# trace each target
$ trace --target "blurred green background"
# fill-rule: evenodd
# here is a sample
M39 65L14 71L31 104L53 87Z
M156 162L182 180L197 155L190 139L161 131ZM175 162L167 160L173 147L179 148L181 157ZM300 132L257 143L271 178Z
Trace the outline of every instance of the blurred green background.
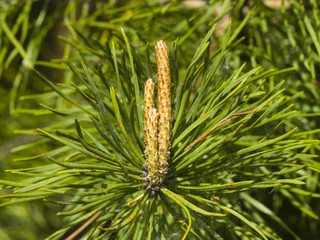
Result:
M4 169L23 168L33 163L22 161L14 161L21 156L33 156L44 152L51 147L43 143L40 148L30 149L27 153L19 150L18 146L42 139L29 133L26 129L47 126L56 121L38 104L49 100L40 98L30 101L27 96L41 93L49 89L37 79L32 71L33 66L44 74L47 78L57 83L69 82L71 77L63 61L65 57L73 58L74 49L71 43L79 40L74 29L103 45L112 39L118 38L120 26L124 28L134 46L154 45L157 40L173 41L177 39L183 42L179 64L183 64L192 54L191 49L198 45L212 21L219 20L215 37L222 36L230 21L235 25L249 15L249 19L239 36L238 43L224 60L224 71L229 74L243 63L247 62L246 69L261 66L265 69L295 67L296 70L281 76L272 78L268 84L275 84L285 78L286 92L289 96L297 95L293 107L305 114L293 124L304 130L320 129L320 4L315 0L301 1L293 0L289 1L273 0L202 1L122 0L71 1L59 0L0 0L0 124L0 171L1 179L16 180L19 176L7 173ZM55 214L59 211L59 206L38 201L10 205L6 203L0 209L0 239L42 239L61 227L64 221ZM302 239L320 239L320 226L318 217L311 217L297 210L295 203L279 198L276 203L271 203L273 210L293 228ZM305 209L312 209L316 213L320 212L319 197L307 196ZM310 173L310 181L307 180L308 190L319 194L318 173ZM319 154L319 146L308 150L311 154ZM319 138L319 131L310 134L310 138ZM283 239L291 239L284 232ZM7 193L4 188L0 193ZM62 104L57 100L56 105Z

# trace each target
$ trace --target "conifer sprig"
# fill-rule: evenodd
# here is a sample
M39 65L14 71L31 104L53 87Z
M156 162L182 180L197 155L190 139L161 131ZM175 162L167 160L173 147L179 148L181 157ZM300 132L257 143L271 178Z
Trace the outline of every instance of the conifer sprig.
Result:
M170 86L171 88L170 73L169 60L167 46L163 40L157 41L156 48L156 52L158 71L158 110L154 109L153 96L154 84L151 78L147 80L145 86L144 124L145 136L145 149L147 162L148 174L146 178L147 183L146 184L147 188L151 188L152 193L159 190L161 184L163 183L167 173L169 155L171 129L171 101Z
M53 91L42 95L50 98L57 95L67 101L71 108L58 109L47 106L47 110L67 119L45 129L33 131L57 143L52 150L41 155L19 159L26 161L36 160L37 166L7 171L26 176L27 180L19 183L2 180L1 184L13 189L12 193L1 196L3 205L43 198L50 202L66 206L57 214L65 217L66 223L63 228L52 234L48 239L64 238L94 219L95 225L84 234L87 239L168 239L173 232L176 239L236 239L244 236L249 239L279 238L278 233L270 228L263 216L267 212L270 217L277 216L262 203L258 208L253 196L265 193L264 189L284 189L289 192L304 187L305 170L320 170L317 164L310 165L316 156L302 151L319 141L305 138L306 133L297 133L298 129L292 126L291 119L299 117L299 112L291 111L290 98L284 96L283 81L271 87L265 83L265 79L290 70L263 70L257 67L246 72L244 64L228 75L224 72L222 59L226 58L235 38L245 24L239 24L235 28L230 25L218 48L211 50L211 40L216 26L211 28L194 52L186 68L177 69L178 64L172 64L170 69L167 47L162 40L156 46L158 73L158 103L154 104L154 83L149 77L144 67L146 51L137 51L123 31L124 40L112 45L112 53L109 44L105 49L85 37L85 42L78 45L81 62L74 58L68 62L75 84L56 85L39 73L38 77L51 87ZM273 218L294 236L294 232L280 218ZM171 90L170 71L174 72L176 86ZM177 44L172 46L172 55L176 55L180 48ZM144 105L140 100L140 91L144 88ZM25 149L39 145L34 143L20 148ZM175 107L175 115L171 109L171 97ZM305 214L316 216L310 209ZM139 126L144 117L144 128ZM145 146L140 138L144 134ZM97 67L96 62L103 62Z

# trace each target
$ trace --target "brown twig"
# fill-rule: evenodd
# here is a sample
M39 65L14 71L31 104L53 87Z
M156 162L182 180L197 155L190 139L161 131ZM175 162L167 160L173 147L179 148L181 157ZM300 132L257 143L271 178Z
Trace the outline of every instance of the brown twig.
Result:
M242 115L246 115L250 113L255 112L261 109L255 109L253 110L252 110L240 113L235 114L223 120L219 123L212 129L207 132L198 138L185 148L184 151L186 151L208 136L210 134L215 131L215 130L223 125L229 121L238 117Z
M98 212L87 221L79 228L68 237L64 240L72 240L79 234L88 226L101 215L103 211L101 210Z

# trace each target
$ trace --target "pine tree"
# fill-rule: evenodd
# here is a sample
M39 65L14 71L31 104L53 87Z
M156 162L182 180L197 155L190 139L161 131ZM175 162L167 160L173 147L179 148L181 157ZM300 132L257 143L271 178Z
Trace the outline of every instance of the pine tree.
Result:
M300 238L290 226L277 215L276 206L273 210L267 200L273 198L289 199L299 210L312 217L317 216L302 199L293 200L295 194L319 196L305 188L305 180L319 171L317 156L309 149L317 149L320 141L308 135L319 131L295 127L305 115L292 106L298 96L285 89L291 83L277 80L295 71L293 67L277 69L253 66L252 62L246 64L241 57L244 42L240 36L251 16L257 17L253 9L241 21L231 22L220 37L216 33L218 20L230 11L244 7L244 1L237 1L234 5L222 4L220 15L203 27L218 5L209 3L202 8L203 15L195 14L202 39L191 45L191 39L198 36L196 28L190 28L179 38L173 40L173 34L159 36L155 39L140 36L142 23L114 28L110 32L92 28L81 30L81 21L69 28L75 39L64 39L74 50L73 54L58 63L42 63L54 69L66 68L66 78L62 84L56 84L36 67L32 68L34 78L45 83L51 90L40 95L46 102L42 107L56 117L53 124L30 131L39 135L45 139L19 147L24 150L41 146L45 142L48 149L38 155L19 159L35 161L34 165L7 171L24 176L21 181L0 180L0 184L11 189L12 193L2 195L3 205L40 199L63 207L58 214L63 220L63 226L46 239L74 239L81 235L85 239L280 239L283 230L296 240ZM152 7L151 17L158 19L156 14L188 13L177 9L180 3L169 3L163 7L156 2L147 4L140 13L134 5L123 5L136 13L132 20L150 13L145 10ZM229 58L234 69L225 69ZM108 40L102 43L103 34L109 34ZM163 28L165 23L158 23L154 29ZM269 219L281 226L271 227ZM38 99L39 95L30 95L27 99ZM87 17L99 19L94 13ZM234 11L235 20L238 14Z

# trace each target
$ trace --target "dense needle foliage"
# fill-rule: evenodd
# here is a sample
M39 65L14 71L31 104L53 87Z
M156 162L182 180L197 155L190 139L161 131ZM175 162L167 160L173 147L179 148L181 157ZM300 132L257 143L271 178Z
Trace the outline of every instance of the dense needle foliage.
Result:
M10 27L10 18L1 12L3 54L8 59L0 69L2 74L19 53L22 63L16 75L10 102L11 113L49 117L44 127L38 128L39 119L32 130L20 130L19 133L36 134L42 137L12 149L19 154L18 167L12 162L6 169L6 178L0 178L1 195L0 200L3 208L22 202L44 201L45 206L57 206L57 221L62 221L51 232L43 235L48 239L117 239L306 239L302 234L307 227L311 230L306 237L311 239L319 235L317 210L320 204L309 199L320 197L318 179L320 167L317 154L319 150L319 92L317 71L320 62L319 5L314 0L307 4L292 0L273 10L263 1L250 2L244 1L200 1L200 6L188 6L185 1L115 1L94 3L70 1L65 6L64 23L71 35L59 38L66 44L64 58L51 61L37 61L39 52L29 52L23 35L15 37L20 27L23 34L23 21ZM144 90L146 81L151 78L155 83L154 107L161 107L161 74L154 47L161 38L168 45L171 109L168 138L170 149L166 158L166 171L155 185L150 179L150 164L146 151ZM27 90L28 80L45 88L37 93ZM60 80L52 79L45 70L64 71ZM39 44L44 36L40 34L27 40L37 39ZM40 7L42 13L46 12L47 2ZM302 220L290 222L293 215ZM51 19L58 18L59 12L52 14ZM29 8L35 2L27 1ZM298 222L300 227L292 228ZM41 103L41 108L34 103Z

